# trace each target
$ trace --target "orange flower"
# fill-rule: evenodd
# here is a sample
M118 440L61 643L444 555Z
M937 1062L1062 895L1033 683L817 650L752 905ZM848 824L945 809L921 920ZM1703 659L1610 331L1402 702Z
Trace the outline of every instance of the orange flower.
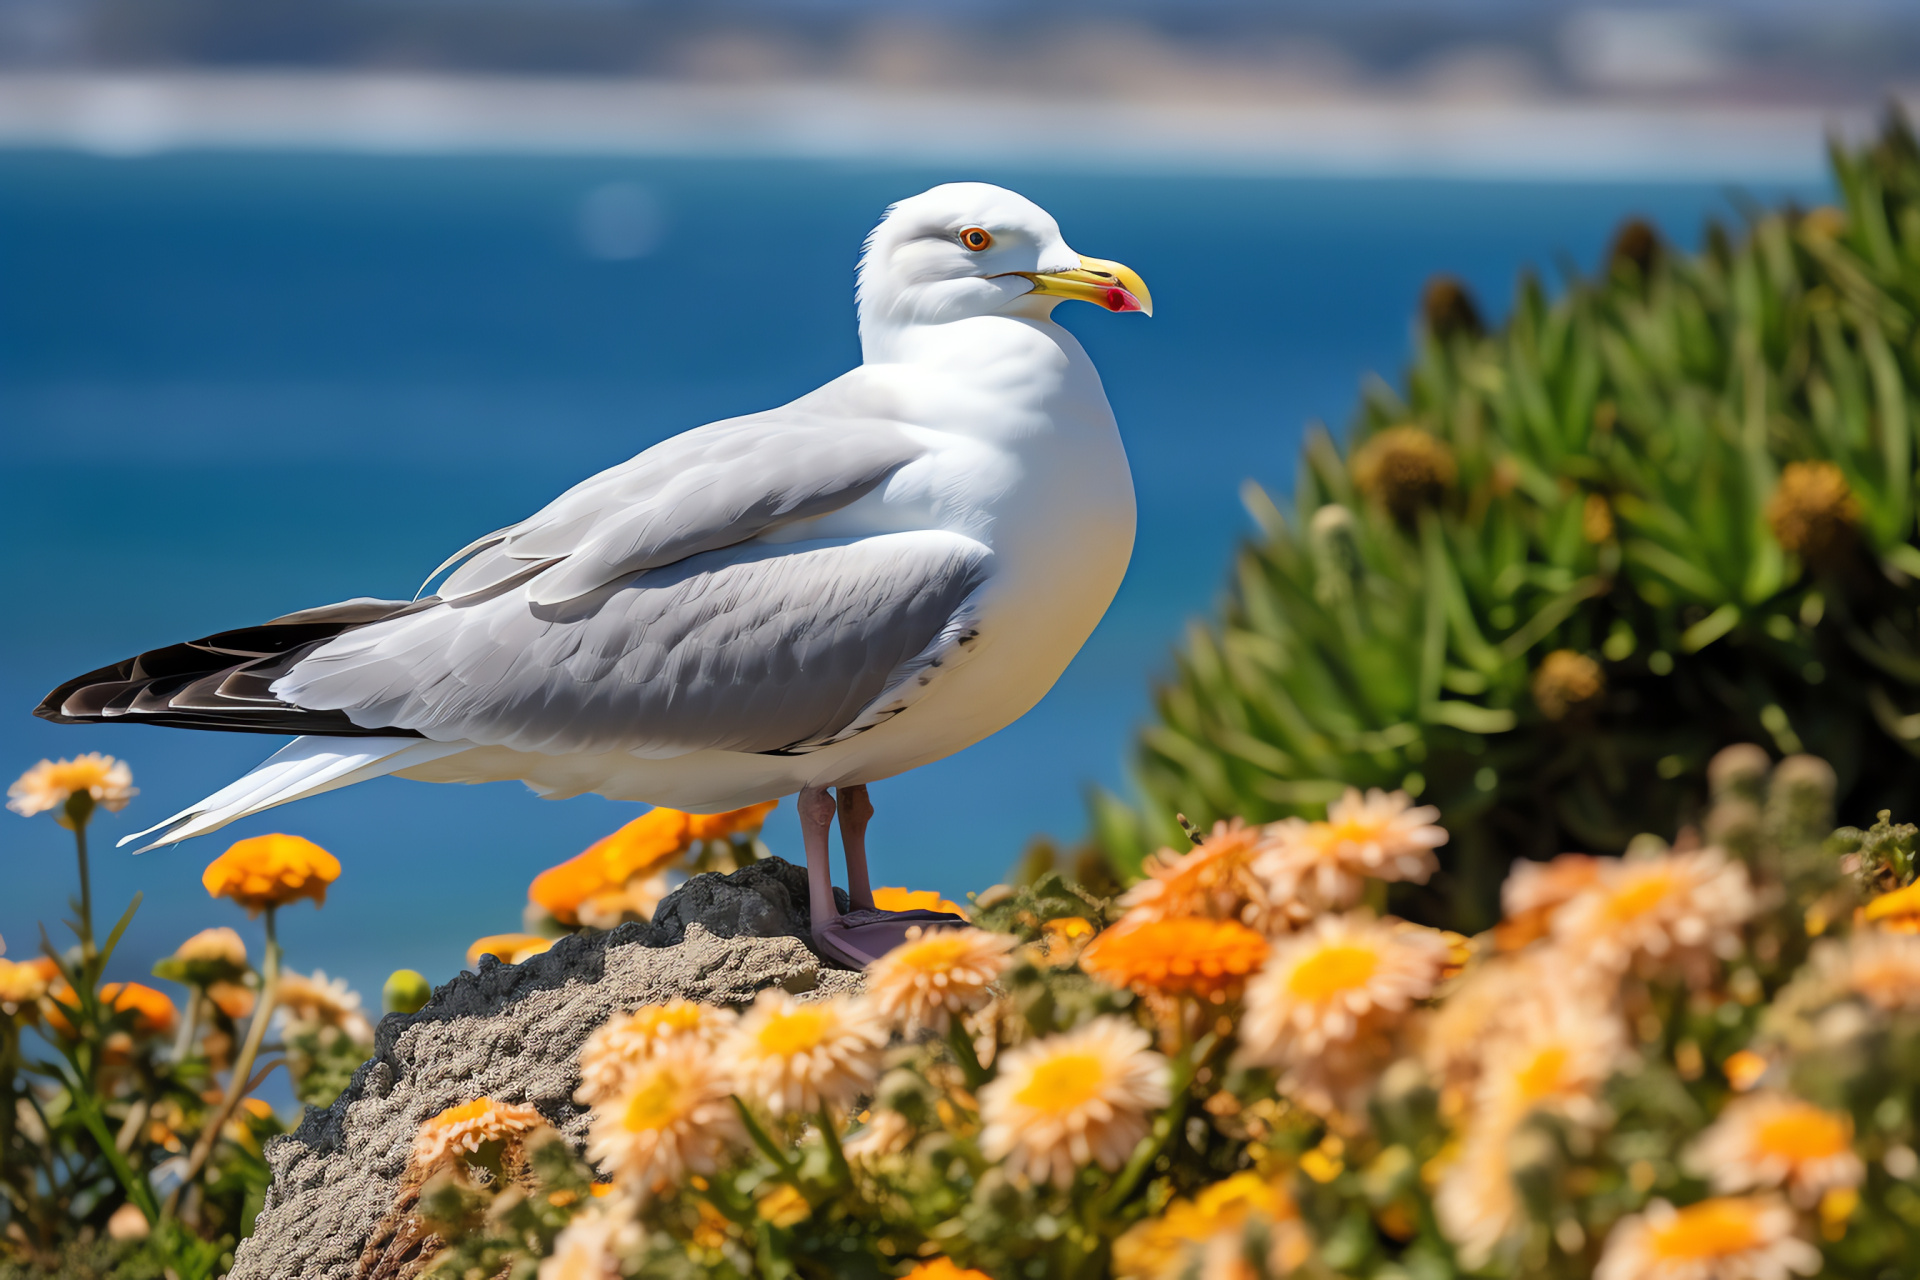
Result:
M171 1032L177 1020L177 1012L171 1000L161 992L140 983L106 983L99 991L99 1001L115 1013L134 1013L133 1033L142 1036L160 1036ZM53 985L47 1013L48 1024L63 1036L73 1036L74 1028L66 1014L77 1008L78 1002L72 989L62 980Z
M714 815L688 814L688 840L693 841L722 840L737 834L757 833L768 815L779 804L777 799Z
M10 1015L24 1009L31 1010L36 1002L48 989L48 980L42 969L31 962L14 962L0 958L0 1011Z
M493 955L503 963L511 965L547 951L553 944L553 940L542 936L525 933L508 933L484 936L472 943L466 953L468 965L477 968L482 956Z
M1262 935L1233 921L1183 917L1118 926L1098 935L1083 951L1080 961L1083 970L1112 986L1130 988L1139 993L1192 994L1219 1003L1237 993L1248 977L1265 963L1270 949Z
M693 815L662 807L653 809L593 844L579 855L541 873L529 886L529 899L566 925L580 924L580 909L597 896L620 891L634 877L644 878L666 867L687 850L694 838L692 831ZM735 815L699 819L708 823Z
M967 909L959 904L944 898L934 890L914 890L898 887L884 887L873 890L874 905L880 910L891 911L925 910L943 912L957 915L964 919L970 919Z
M1920 881L1876 897L1859 911L1863 921L1876 924L1882 929L1893 932L1920 933Z
M1264 894L1251 866L1261 847L1262 831L1236 820L1217 822L1203 844L1183 855L1167 849L1148 856L1142 868L1147 878L1132 887L1120 901L1131 919L1140 921L1190 916L1240 919L1244 911L1264 905Z
M253 914L306 897L323 906L328 885L339 876L341 868L337 859L321 847L301 837L275 833L238 841L207 867L202 880L211 896L230 898Z
M947 1257L942 1256L917 1264L902 1280L993 1280L985 1273L977 1270L960 1268Z

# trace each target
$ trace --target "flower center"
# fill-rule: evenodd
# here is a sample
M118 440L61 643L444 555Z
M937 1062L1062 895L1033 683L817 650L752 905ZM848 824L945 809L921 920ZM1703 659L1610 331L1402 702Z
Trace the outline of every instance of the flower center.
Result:
M817 1048L826 1038L829 1029L827 1013L815 1008L802 1008L792 1012L772 1017L760 1030L757 1037L760 1047L770 1054L778 1056L791 1056Z
M1672 1221L1652 1232L1652 1249L1659 1258L1695 1260L1722 1257L1752 1249L1760 1243L1760 1235L1754 1213L1748 1206L1726 1200L1709 1200L1680 1210Z
M940 930L914 944L905 958L911 968L928 973L947 973L954 969L969 949L967 941L953 930Z
M1769 1119L1760 1126L1756 1142L1761 1151L1793 1161L1802 1161L1833 1156L1848 1149L1850 1142L1843 1119L1812 1107L1798 1107Z
M1091 1053L1064 1053L1051 1058L1040 1064L1016 1096L1016 1101L1035 1110L1055 1114L1070 1112L1084 1106L1098 1095L1106 1074L1101 1057Z
M1613 919L1623 921L1637 918L1659 905L1673 890L1673 877L1662 870L1647 874L1628 887L1612 895L1608 903L1608 912Z
M671 1070L652 1073L650 1078L630 1095L624 1118L625 1128L632 1133L662 1129L678 1118L682 1110L682 1081Z
M1301 999L1319 1001L1365 985L1378 971L1380 957L1374 949L1365 945L1341 944L1325 947L1299 964L1293 971L1288 984L1290 993Z
M1562 1090L1569 1054L1563 1045L1553 1045L1540 1049L1517 1074L1516 1082L1524 1098L1532 1102L1550 1096Z

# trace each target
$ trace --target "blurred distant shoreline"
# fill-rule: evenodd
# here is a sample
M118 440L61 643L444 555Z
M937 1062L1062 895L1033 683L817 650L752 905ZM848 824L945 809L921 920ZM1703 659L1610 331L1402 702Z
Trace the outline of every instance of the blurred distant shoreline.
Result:
M1876 115L1871 107L1639 102L1546 98L1494 101L1327 94L1286 101L1201 102L1029 96L986 87L918 90L835 81L746 84L671 80L350 72L178 72L29 71L0 74L0 148L61 148L121 157L184 149L312 150L382 153L607 154L801 158L949 163L985 160L1104 172L1130 171L1559 180L1811 181L1823 175L1825 142L1833 132L1859 137Z

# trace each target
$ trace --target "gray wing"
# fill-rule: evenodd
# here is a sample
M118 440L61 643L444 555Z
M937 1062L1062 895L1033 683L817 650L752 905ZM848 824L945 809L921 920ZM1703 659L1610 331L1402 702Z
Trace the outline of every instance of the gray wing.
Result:
M669 439L575 486L528 519L488 535L456 553L435 574L465 559L437 593L445 600L478 597L524 575L526 598L538 606L564 603L635 571L664 566L699 553L737 544L793 521L823 514L860 499L926 448L895 422L836 413L837 399L815 394L776 411L710 424Z
M274 695L305 709L343 711L355 724L549 753L619 750L665 757L708 748L747 752L799 752L818 748L878 724L911 704L940 668L960 656L975 637L978 595L992 573L992 552L976 540L942 530L854 538L727 547L622 577L559 604L531 604L513 584L358 628L317 648L272 685Z

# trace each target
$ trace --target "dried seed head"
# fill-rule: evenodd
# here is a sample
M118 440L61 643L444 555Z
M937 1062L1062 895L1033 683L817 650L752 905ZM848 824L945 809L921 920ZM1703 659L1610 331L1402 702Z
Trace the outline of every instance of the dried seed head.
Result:
M1368 439L1355 453L1352 466L1355 482L1363 493L1384 505L1397 520L1410 524L1422 509L1438 505L1456 481L1457 467L1450 447L1443 441L1417 426L1400 426L1387 429Z
M1812 565L1829 568L1841 560L1854 546L1861 517L1860 506L1838 465L1824 461L1789 462L1766 508L1766 518L1777 540L1785 550Z
M1595 703L1605 691L1605 677L1600 665L1587 655L1564 649L1549 653L1533 675L1532 690L1535 701L1548 720L1562 720L1574 711Z

